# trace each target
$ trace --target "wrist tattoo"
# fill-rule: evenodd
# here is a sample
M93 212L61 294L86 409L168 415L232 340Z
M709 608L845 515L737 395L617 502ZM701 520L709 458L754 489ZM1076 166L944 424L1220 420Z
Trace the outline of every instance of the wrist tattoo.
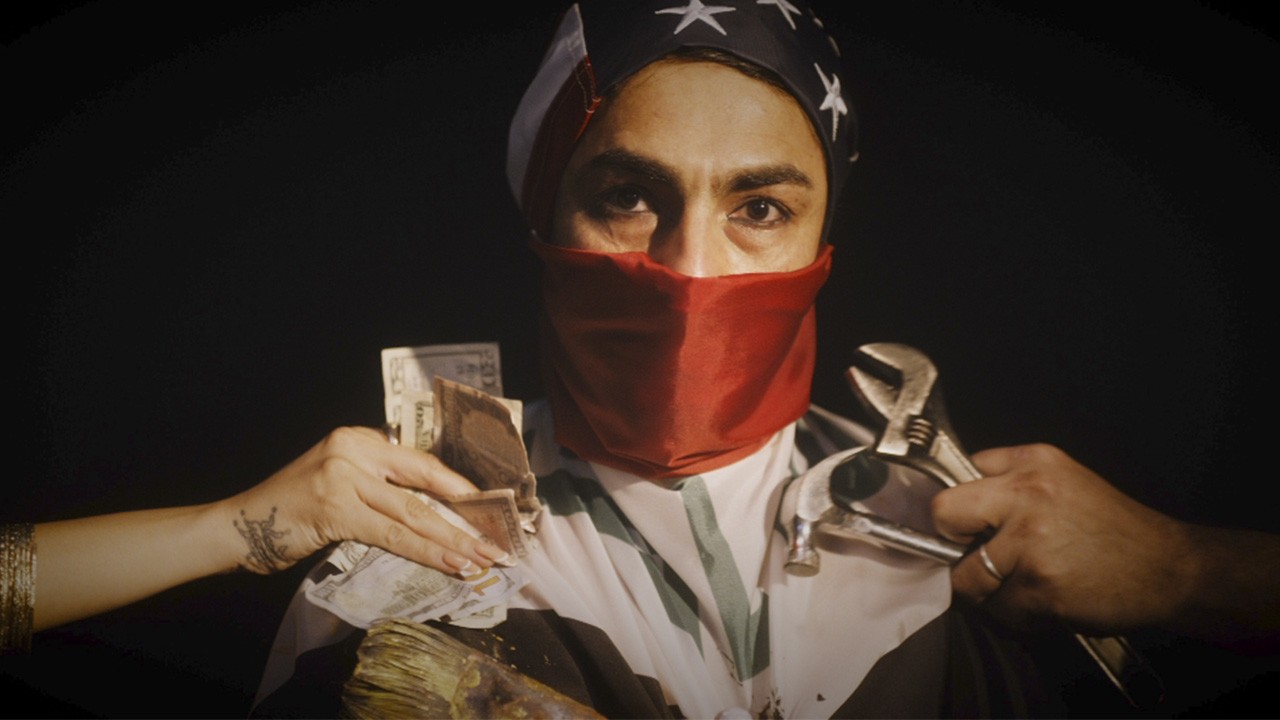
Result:
M243 508L240 512L241 520L232 521L234 525L249 546L249 550L244 563L247 569L260 573L268 573L288 567L289 563L285 554L289 547L276 542L288 534L289 530L274 530L277 508L273 506L269 517L264 520L252 520L248 519Z

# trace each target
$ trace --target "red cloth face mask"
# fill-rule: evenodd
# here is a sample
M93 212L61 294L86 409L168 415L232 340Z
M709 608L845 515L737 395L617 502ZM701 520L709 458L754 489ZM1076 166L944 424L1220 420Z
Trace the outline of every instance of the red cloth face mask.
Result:
M722 467L749 455L808 409L816 349L814 300L830 272L831 246L823 246L815 263L797 271L696 278L673 272L641 252L605 253L561 248L534 239L532 247L545 263L542 362L559 443L586 459L653 479L683 477Z

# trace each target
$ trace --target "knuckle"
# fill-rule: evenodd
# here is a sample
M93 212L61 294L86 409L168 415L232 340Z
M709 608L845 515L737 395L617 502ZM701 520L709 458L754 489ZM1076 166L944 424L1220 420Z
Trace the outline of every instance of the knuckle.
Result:
M1045 547L1047 541L1053 539L1053 523L1042 516L1036 516L1025 519L1020 529L1020 534L1024 540L1033 547ZM1046 567L1046 562L1037 556L1038 562L1041 568Z
M352 463L344 457L331 455L320 460L318 476L320 481L319 485L332 488L338 487L345 483L351 475L354 467Z
M455 528L448 534L448 541L453 548L469 548L473 542L473 538L467 533L460 529Z
M454 569L445 559L446 551L443 547L433 546L427 554L428 564L448 574L452 574Z
M951 518L955 507L953 500L953 494L947 491L943 491L933 496L930 501L930 508L931 516L937 520L945 520Z
M1054 495L1055 485L1050 474L1039 468L1032 468L1019 471L1013 474L1011 486L1018 493L1022 500L1034 504L1038 504L1047 501Z
M323 444L328 451L335 454L342 454L348 451L354 443L358 442L360 435L359 431L352 427L344 426L335 429L328 434L323 442Z
M1061 449L1054 445L1046 443L1034 443L1026 447L1026 455L1033 463L1048 465L1055 465L1061 463L1065 457L1065 453Z
M408 520L412 522L419 522L432 516L434 512L430 506L419 498L410 496L406 501L405 506L405 514Z
M389 549L395 547L406 540L409 531L405 526L398 523L393 522L388 524L384 532L384 538Z
M1007 531L1011 537L1016 538L1026 558L1032 558L1035 549L1045 546L1045 540L1051 539L1053 523L1051 513L1043 502L1043 494L1033 490L1022 497L1027 502L1019 512L1002 528L1002 532Z

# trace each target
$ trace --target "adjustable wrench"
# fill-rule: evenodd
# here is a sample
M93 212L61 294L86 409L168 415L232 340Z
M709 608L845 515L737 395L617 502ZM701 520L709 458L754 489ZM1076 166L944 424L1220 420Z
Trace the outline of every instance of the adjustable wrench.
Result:
M915 348L900 344L876 343L860 347L847 374L851 386L868 412L883 421L883 429L871 451L873 455L888 462L901 463L922 472L949 487L981 478L981 474L972 463L954 435L938 387L936 369L928 357ZM1132 706L1143 707L1157 703L1163 698L1163 685L1150 666L1123 637L1089 637L1076 633L1075 637ZM936 557L943 562L955 562L943 556Z
M954 436L938 386L936 368L927 356L914 348L899 344L875 343L861 346L855 354L855 364L847 372L847 377L855 393L867 411L885 423L874 447L875 454L889 461L903 464L925 473L948 487L980 478L981 474L972 463Z

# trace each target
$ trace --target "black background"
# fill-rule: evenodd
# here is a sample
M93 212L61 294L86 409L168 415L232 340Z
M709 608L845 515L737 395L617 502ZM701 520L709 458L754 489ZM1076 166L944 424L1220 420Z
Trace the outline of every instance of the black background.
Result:
M511 13L495 6L412 3L191 3L158 7L102 2L46 7L42 14L10 18L5 35L3 217L16 331L8 344L17 401L7 477L0 485L0 520L36 521L219 499L260 481L338 425L381 423L381 347L494 340L502 343L506 394L528 400L541 395L534 353L537 269L504 179L506 125L550 34L559 4L539 1ZM1086 3L1024 12L1011 3L892 3L892 8L832 7L822 13L845 49L846 79L862 124L861 156L840 205L835 273L820 299L820 363L814 400L834 410L860 416L841 375L854 348L867 341L902 341L925 349L939 366L954 426L970 449L1035 441L1054 442L1147 504L1195 521L1279 530L1264 458L1270 439L1260 345L1272 329L1265 256L1280 179L1274 94L1277 46L1270 29L1236 7L1175 0L1143 15ZM213 577L112 613L39 634L32 656L0 662L5 712L18 715L241 716L247 709L279 617L305 566L274 577ZM1170 696L1155 716L1273 714L1276 658L1243 658L1197 643L1153 634L1134 636L1165 674ZM1085 676L1066 686L1076 714L1129 714Z

